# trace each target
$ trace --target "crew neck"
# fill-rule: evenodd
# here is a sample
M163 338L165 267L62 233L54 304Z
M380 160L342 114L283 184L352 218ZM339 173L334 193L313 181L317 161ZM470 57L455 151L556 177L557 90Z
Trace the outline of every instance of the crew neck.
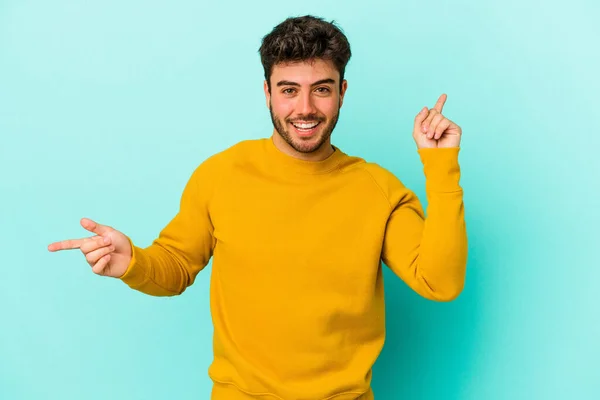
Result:
M286 154L275 146L272 135L271 137L263 139L265 148L268 156L278 167L283 168L288 172L292 171L297 173L310 175L323 174L330 172L335 169L340 163L345 154L340 149L333 145L334 151L332 154L325 159L320 161L313 161L303 160Z

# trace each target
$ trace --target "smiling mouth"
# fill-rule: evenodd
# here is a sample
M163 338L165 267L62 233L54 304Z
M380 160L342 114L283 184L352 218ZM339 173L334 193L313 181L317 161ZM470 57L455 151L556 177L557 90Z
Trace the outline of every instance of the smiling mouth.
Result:
M322 123L320 122L316 122L312 121L314 122L299 122L291 123L291 124L299 135L302 136L309 136L316 131L317 127Z

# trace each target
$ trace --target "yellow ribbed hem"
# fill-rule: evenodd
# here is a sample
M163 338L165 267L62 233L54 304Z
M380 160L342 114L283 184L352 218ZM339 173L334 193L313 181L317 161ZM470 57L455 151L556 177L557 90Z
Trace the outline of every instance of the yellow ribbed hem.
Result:
M136 287L142 284L146 281L147 277L146 271L144 267L141 262L144 258L142 254L141 255L142 250L133 244L132 240L126 235L130 243L132 254L132 258L128 267L124 274L118 279L122 280L126 284L131 287Z
M461 172L458 160L458 156L460 151L460 147L452 147L450 148L426 148L418 149L419 155L423 164L423 168L426 179L426 190L436 192L453 192L462 190L459 184Z
M213 379L214 384L211 394L211 400L286 400L276 395L269 393L251 393L239 388L236 384L227 382L221 382ZM369 388L367 392L362 393L358 392L347 392L334 395L321 399L322 400L374 400L374 396L371 388Z

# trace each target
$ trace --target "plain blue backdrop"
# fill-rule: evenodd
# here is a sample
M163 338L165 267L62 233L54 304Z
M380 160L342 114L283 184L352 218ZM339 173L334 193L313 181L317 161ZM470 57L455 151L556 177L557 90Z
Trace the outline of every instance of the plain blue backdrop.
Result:
M600 6L594 1L374 1L235 2L163 1L68 1L0 0L0 399L208 399L211 386L206 372L212 358L212 330L208 300L210 265L181 297L155 298L131 290L120 281L93 275L80 252L48 253L49 242L88 235L79 225L80 217L89 217L128 233L139 246L147 246L176 212L182 189L193 169L207 157L241 140L270 136L272 128L262 89L263 72L257 51L262 37L286 17L311 14L337 21L350 40L353 56L347 69L348 91L332 141L343 151L382 164L416 192L426 207L422 169L411 134L414 115L424 106L432 107L441 93L449 94L444 113L464 129L460 159L470 242L466 289L455 302L440 304L421 299L386 268L387 343L373 371L376 400L421 399L600 399L600 347L598 227L600 223L598 139Z

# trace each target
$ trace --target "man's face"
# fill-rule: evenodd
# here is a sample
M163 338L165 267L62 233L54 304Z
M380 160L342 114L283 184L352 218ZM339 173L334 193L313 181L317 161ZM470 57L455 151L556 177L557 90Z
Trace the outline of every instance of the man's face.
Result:
M280 64L273 67L271 78L271 94L265 80L264 89L274 128L281 137L288 153L293 154L301 153L305 156L309 153L330 152L330 136L337 122L347 84L345 79L340 92L339 75L332 62L318 59L313 62L303 62Z

